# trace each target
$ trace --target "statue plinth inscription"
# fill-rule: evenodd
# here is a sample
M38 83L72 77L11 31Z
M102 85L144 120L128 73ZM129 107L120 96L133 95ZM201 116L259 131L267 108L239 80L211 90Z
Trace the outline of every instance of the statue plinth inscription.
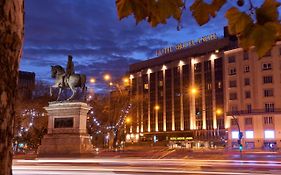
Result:
M87 114L90 108L86 103L80 102L51 102L48 107L45 108L49 114L48 123L48 134L44 136L41 146L39 148L39 156L50 156L73 155L90 153L94 150L90 141L90 136L87 134L86 127Z

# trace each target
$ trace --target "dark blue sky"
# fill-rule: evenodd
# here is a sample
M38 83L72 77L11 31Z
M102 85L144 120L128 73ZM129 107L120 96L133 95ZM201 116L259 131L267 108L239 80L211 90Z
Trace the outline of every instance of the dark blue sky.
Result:
M116 78L127 72L129 64L155 57L155 51L158 49L194 39L213 33L223 36L223 26L227 24L224 18L224 13L231 5L236 4L234 0L228 0L228 2L222 9L216 18L211 20L208 24L201 27L197 25L188 9L183 18L183 28L180 32L176 30L177 24L175 20L169 20L168 25L161 25L155 28L151 28L145 21L136 26L134 19L130 17L121 21L118 20L115 4L115 0L25 0L25 36L23 56L21 60L20 70L35 71L37 80L41 80L50 81L50 66L57 64L65 66L68 54L72 54L75 65L76 72L83 73L89 77L92 76L97 78L99 83L104 73L109 72ZM98 82L96 88L100 87Z

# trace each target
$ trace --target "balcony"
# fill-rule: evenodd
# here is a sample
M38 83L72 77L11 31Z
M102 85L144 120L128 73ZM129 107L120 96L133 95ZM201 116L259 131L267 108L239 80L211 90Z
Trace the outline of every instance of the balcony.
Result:
M227 117L228 116L235 115L251 115L266 114L280 114L281 112L281 108L276 108L272 109L260 109L246 110L234 111L230 111L226 112Z

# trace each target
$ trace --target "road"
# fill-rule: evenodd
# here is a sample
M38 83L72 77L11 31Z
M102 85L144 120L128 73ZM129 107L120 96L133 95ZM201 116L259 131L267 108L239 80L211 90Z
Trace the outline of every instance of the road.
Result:
M281 175L281 161L277 160L219 160L197 159L152 159L130 158L105 158L85 159L81 158L77 159L68 158L46 159L29 160L18 159L13 161L13 175L43 175L47 174L56 175L71 175L75 174L84 175L100 175L123 174L121 175L130 174L151 174L155 175L157 174L161 175L170 174L205 174L222 175L220 174L229 175L235 175L274 174Z

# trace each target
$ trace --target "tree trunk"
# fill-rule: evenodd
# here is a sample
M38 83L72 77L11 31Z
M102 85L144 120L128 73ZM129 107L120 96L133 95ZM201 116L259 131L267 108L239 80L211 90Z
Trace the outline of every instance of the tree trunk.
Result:
M0 175L7 175L12 174L12 149L13 127L14 120L15 114L15 105L17 92L16 90L17 86L18 70L22 47L23 40L24 18L23 20L24 11L23 0L0 0Z

